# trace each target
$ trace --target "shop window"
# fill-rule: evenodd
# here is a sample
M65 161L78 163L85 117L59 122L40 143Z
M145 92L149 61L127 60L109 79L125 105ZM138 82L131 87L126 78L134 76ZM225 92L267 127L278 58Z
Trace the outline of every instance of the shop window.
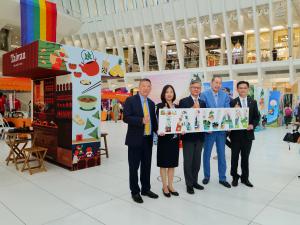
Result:
M294 39L293 52L293 56L295 59L299 59L300 57L300 28L294 28L293 32L294 34Z
M244 35L240 35L242 36L235 36L231 37L232 49L232 63L235 64L243 64L244 62Z
M264 33L260 33L260 40L261 56L261 61L264 62L270 61L271 56L270 43L271 39L270 41L270 32L262 32Z
M176 44L171 44L173 45L167 45L162 47L164 48L165 46L166 50L166 64L165 68L166 70L170 70L179 69L179 64L178 55L177 51Z
M217 38L219 39L211 39L205 40L206 51L206 55L207 65L208 67L221 65L220 58L221 60L221 39Z
M133 48L132 51L133 54L132 59L132 72L140 72L140 68L139 66L138 59L137 55L136 48Z
M195 42L184 43L184 64L185 68L195 68L199 67L199 41Z
M247 54L246 58L247 56L246 62L249 63L256 63L256 50L255 39L255 35L253 34L249 34L247 37Z
M274 56L274 52L277 52L277 57L272 57L274 61L275 59L279 61L288 60L289 56L288 41L288 30L286 29L284 30L274 31L274 43L273 56Z
M145 66L146 64L147 57L148 57L149 57L148 62L149 60L148 65L148 70L151 71L158 71L159 69L157 57L156 52L155 46L149 46L149 54L148 56L145 53L145 48L143 48L144 55L143 59L144 59Z

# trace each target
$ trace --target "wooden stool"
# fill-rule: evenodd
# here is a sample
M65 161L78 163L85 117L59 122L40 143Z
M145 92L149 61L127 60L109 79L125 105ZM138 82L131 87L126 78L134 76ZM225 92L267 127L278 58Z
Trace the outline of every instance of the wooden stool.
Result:
M36 172L38 172L47 171L44 164L44 159L46 155L47 151L47 148L45 148L37 146L34 146L30 148L26 148L22 151L24 151L25 159L22 170L21 169L22 173L24 170L29 170L30 175L31 175ZM38 166L31 167L30 162L34 162L34 161L38 162ZM34 159L31 159L32 158Z
M107 142L107 138L106 138L108 134L109 133L101 133L101 138L105 139L104 140L104 148L101 148L100 146L100 155L106 155L106 158L109 158L108 149ZM101 153L101 151L104 151L104 153Z

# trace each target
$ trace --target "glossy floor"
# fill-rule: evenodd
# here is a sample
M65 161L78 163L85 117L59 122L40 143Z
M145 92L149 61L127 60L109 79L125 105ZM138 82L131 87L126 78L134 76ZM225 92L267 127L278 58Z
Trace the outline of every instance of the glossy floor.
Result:
M16 171L12 165L7 167L4 163L7 152L7 146L1 141L0 162L0 212L1 224L6 225L24 224L33 225L46 224L69 225L123 224L135 225L160 224L165 225L174 224L241 225L246 224L277 225L300 224L300 181L297 177L300 173L300 157L299 152L300 146L294 145L289 152L287 144L281 141L286 131L284 128L269 129L258 133L251 154L250 165L251 181L255 186L252 190L240 184L237 188L226 189L218 184L217 173L217 160L211 159L212 171L211 182L206 186L204 191L196 191L195 195L187 195L183 179L182 158L180 154L180 167L176 169L177 182L175 186L181 197L164 198L161 191L161 184L158 180L159 171L156 165L156 149L153 150L152 183L152 190L161 195L158 200L144 198L144 204L139 205L134 203L131 199L128 187L128 176L127 153L124 143L124 138L126 131L126 125L120 122L118 124L112 123L103 123L102 130L109 133L109 145L110 159L103 158L101 166L75 172L71 172L51 164L47 163L48 172L31 175ZM226 150L227 162L230 162L230 151ZM203 177L203 171L201 167L199 179Z

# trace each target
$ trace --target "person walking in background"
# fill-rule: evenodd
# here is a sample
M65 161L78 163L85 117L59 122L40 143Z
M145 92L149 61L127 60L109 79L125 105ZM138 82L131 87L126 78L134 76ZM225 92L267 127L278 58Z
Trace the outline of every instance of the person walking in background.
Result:
M113 114L114 116L114 120L116 124L117 123L119 118L120 112L120 107L118 102L119 101L115 99L115 102L112 108Z
M168 134L160 133L158 137L157 150L157 166L160 167L160 173L162 181L163 187L162 189L164 196L169 197L172 195L179 196L179 194L174 188L173 184L175 167L178 167L179 155L179 136L176 134ZM161 95L161 103L157 104L157 109L156 113L159 118L159 110L165 108L175 108L179 107L173 103L176 99L176 94L174 88L170 85L166 85L163 89Z
M299 104L295 106L294 112L295 120L296 122L300 122L300 103L297 103Z
M198 183L198 174L200 169L201 163L201 159L202 151L204 140L204 133L198 132L200 133L191 133L183 135L183 146L184 168L184 173L187 190L187 193L194 194L194 188L201 190L205 188ZM200 100L201 86L201 82L198 80L192 80L190 84L190 91L191 95L190 96L180 100L179 104L179 108L205 108L206 106L204 102Z
M152 150L153 142L153 133L158 131L157 121L155 111L155 103L147 97L151 91L151 81L148 79L142 79L139 84L139 93L127 99L124 105L124 122L128 124L128 128L125 143L128 147L129 178L130 188L133 201L140 203L144 203L140 193L144 196L155 199L159 196L151 191L150 179L151 173ZM140 179L142 187L141 190L138 183L138 172L140 166Z
M252 145L253 140L255 139L254 132L255 128L259 123L260 117L257 105L257 102L248 96L249 90L249 83L245 81L241 81L237 83L237 90L240 96L236 98L231 102L231 107L249 108L249 125L247 130L232 130L230 133L230 137L232 145L231 166L232 186L236 187L240 177L242 183L249 187L254 187L249 180L249 157ZM242 172L241 177L237 171L238 169L239 155L241 155L241 168Z
M219 183L229 189L231 186L226 180L226 164L225 153L226 131L216 131L212 132L206 133L205 138L204 151L203 155L204 171L204 175L203 184L208 184L210 180L210 162L212 149L215 143L217 147L218 165L219 179ZM222 82L222 78L218 76L212 79L211 84L211 89L206 91L202 93L200 99L205 102L207 108L230 108L230 98L225 92L221 90Z
M287 130L288 128L288 127L292 120L293 111L289 104L288 103L284 109L284 119L286 127Z

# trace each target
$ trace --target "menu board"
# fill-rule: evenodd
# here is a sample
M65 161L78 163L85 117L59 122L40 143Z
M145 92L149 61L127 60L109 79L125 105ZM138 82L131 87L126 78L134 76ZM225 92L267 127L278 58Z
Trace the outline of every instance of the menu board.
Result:
M183 133L206 132L219 131L238 130L247 129L249 122L249 108L201 108L197 109L193 108L184 109L180 108L173 109L169 109L160 109L159 114L159 126L158 133L172 134L177 133Z

